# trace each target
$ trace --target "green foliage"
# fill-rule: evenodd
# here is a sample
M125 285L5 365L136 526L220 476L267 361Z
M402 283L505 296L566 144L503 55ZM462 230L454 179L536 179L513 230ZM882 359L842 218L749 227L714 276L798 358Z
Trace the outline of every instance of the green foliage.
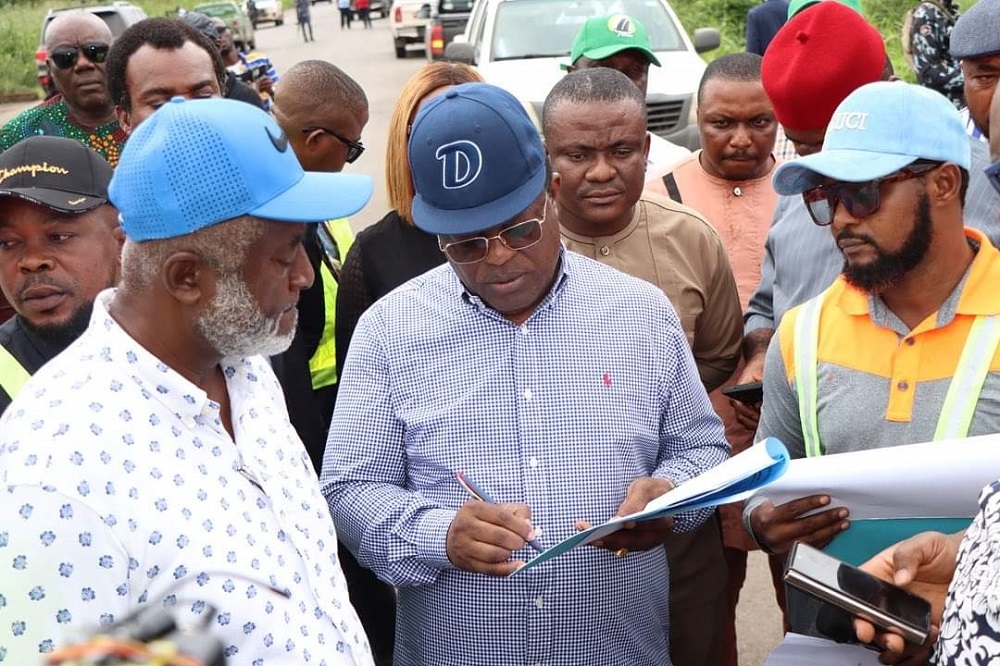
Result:
M707 60L729 53L744 51L745 47L745 18L748 10L757 4L759 0L674 0L671 4L689 34L699 27L714 27L720 30L722 41L720 49L704 55ZM865 17L878 29L885 39L888 53L893 63L897 75L911 82L915 79L902 53L900 34L903 14L911 7L916 5L919 0L862 0ZM976 0L964 0L959 2L960 7L964 8L973 5Z

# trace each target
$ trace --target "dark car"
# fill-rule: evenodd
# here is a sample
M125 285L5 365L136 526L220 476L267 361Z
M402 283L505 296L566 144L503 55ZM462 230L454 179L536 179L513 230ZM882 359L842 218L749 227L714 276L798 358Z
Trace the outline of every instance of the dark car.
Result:
M47 64L47 52L44 45L45 32L50 22L60 13L65 11L82 9L98 16L107 24L113 35L117 37L129 27L148 17L143 9L127 2L117 1L107 5L77 6L49 10L43 19L40 32L39 46L35 54L38 81L48 97L56 93Z
M473 6L475 0L438 0L431 12L430 22L426 31L425 50L428 61L439 60L443 58L445 49L455 36L463 32L470 17Z

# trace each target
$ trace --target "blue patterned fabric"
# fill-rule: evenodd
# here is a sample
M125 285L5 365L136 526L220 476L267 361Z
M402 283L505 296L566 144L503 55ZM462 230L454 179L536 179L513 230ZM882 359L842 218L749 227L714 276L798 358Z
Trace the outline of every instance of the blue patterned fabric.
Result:
M681 483L729 456L722 425L707 399L676 313L657 287L564 250L562 271L554 287L527 321L518 327L464 289L449 264L409 281L374 304L360 319L347 354L321 478L341 538L379 577L400 587L395 665L558 664L668 665L668 574L662 547L618 559L605 549L578 548L515 579L493 578L456 569L447 558L445 540L450 522L467 497L452 472L463 471L500 502L528 503L541 545L551 545L574 533L575 520L604 521L614 516L632 480L652 475ZM678 517L677 530L688 530L703 522L706 512ZM534 552L525 547L515 557L526 560Z
M207 627L223 643L229 663L251 665L372 664L365 634L350 604L337 557L337 537L310 462L288 419L278 384L264 358L225 359L221 364L227 379L235 443L222 425L218 403L136 343L106 312L112 291L99 295L88 331L64 352L38 371L0 419L0 638L0 662L21 665L40 663L39 654L146 607L172 606L184 624L215 607Z

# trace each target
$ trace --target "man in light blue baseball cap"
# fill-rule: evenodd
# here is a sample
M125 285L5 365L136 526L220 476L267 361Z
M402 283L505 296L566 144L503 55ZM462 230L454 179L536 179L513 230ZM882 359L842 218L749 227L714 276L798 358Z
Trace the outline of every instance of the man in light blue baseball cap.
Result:
M1000 277L1000 253L982 232L964 225L963 209L969 178L969 143L958 111L939 93L904 82L871 83L852 92L834 111L821 152L781 165L773 176L776 190L785 195L801 194L815 224L828 227L844 259L843 273L821 294L786 313L766 354L763 403L757 438L778 437L795 457L816 456L992 433L1000 429L1000 357L1000 301L995 296ZM890 544L867 534L859 523L849 530L852 506L829 508L829 495L815 494L775 506L761 496L747 501L744 517L749 529L766 549L784 554L795 540L835 548L835 552L856 565ZM818 609L788 598L793 627L810 627Z
M226 620L205 628L221 649L247 663L305 663L319 653L338 666L373 666L368 640L351 603L337 556L337 536L308 455L289 419L281 389L266 357L285 350L296 332L298 296L315 278L303 244L309 224L358 212L371 194L370 177L303 172L280 126L262 110L235 100L173 100L156 111L130 135L108 189L126 234L119 287L98 294L88 328L72 346L38 370L4 416L0 468L36 469L19 477L18 497L40 507L57 495L63 512L38 511L37 533L48 530L67 546L86 533L89 557L69 555L88 594L53 600L37 610L50 618L63 608L86 626L135 617L151 604L159 607L173 596L200 602L176 605L172 613L180 625L192 622L207 608L224 609ZM63 589L66 573L54 565L25 571L24 588ZM25 644L37 656L39 642L58 645L64 638L56 622L37 622ZM53 454L68 431L84 454ZM279 572L281 594L272 594L274 572ZM138 586L134 571L147 572ZM49 460L37 466L25 459Z
M659 665L669 663L667 564L661 543L674 525L670 519L641 523L574 552L565 560L523 574L526 585L543 580L545 589L526 594L521 582L504 580L538 552L571 536L588 522L626 514L729 456L722 425L708 401L677 314L658 287L561 248L557 205L548 200L545 155L541 140L523 107L511 94L486 83L457 85L427 104L414 120L407 149L416 193L412 209L416 226L437 236L448 263L413 279L377 301L357 323L344 366L320 479L340 536L362 564L399 588L396 663L546 663ZM705 522L707 512L679 518L675 527L684 532ZM526 602L533 619L524 623Z

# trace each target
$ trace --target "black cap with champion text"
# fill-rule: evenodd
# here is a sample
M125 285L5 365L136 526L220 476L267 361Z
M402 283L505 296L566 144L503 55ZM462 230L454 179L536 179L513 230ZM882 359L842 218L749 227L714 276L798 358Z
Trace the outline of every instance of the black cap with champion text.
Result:
M36 136L24 139L0 154L0 198L8 197L22 199L62 213L73 214L84 213L108 202L108 186L114 173L109 163L97 153L76 140L50 136Z

